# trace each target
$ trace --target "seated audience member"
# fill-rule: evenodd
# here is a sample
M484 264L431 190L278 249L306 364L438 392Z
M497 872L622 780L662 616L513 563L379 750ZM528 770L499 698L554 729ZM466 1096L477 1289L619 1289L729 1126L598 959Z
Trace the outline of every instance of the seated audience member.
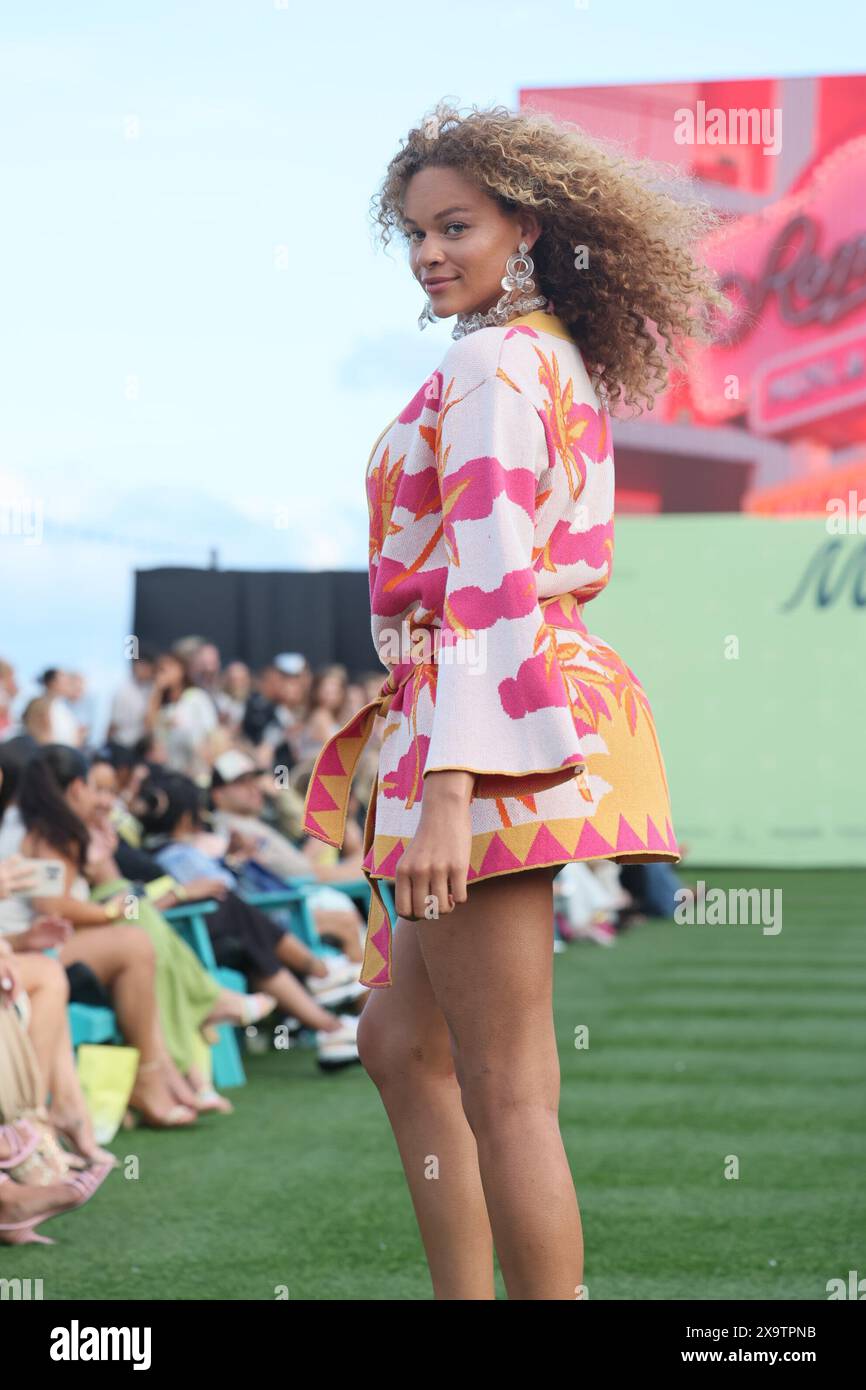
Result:
M20 731L22 735L27 735L35 744L45 744L55 741L53 732L54 724L52 714L53 702L47 695L36 697L28 702L22 714Z
M78 689L73 673L60 669L48 668L39 679L44 688L45 695L50 703L51 741L77 748L83 745L85 731L71 707L71 700L77 699Z
M215 695L215 699L220 719L234 736L239 732L252 688L252 680L250 670L243 662L235 661L228 664L223 675L220 688Z
M265 798L263 786L272 784L267 774L262 774L249 756L237 750L229 750L215 760L211 784L214 828L229 835L234 831L247 843L252 858L272 874L277 882L313 875L323 881L321 886L309 891L308 898L319 936L336 940L349 959L360 963L363 958L364 923L353 901L345 894L323 885L326 878L330 883L363 879L361 850L337 865L320 866L315 846L322 843L309 839L302 850L262 819Z
M46 745L21 770L16 802L26 835L19 848L24 857L61 861L64 887L60 895L28 900L32 915L57 915L72 923L73 934L57 945L59 959L66 968L79 963L87 965L109 995L123 1038L141 1054L130 1106L148 1124L159 1128L193 1124L197 1115L191 1090L170 1059L160 1024L155 988L156 958L153 944L146 933L122 919L128 897L120 893L103 904L92 902L85 872L89 838L82 816L88 812L90 799L86 763L79 751L64 745ZM11 924L16 936L21 935L21 922Z
M343 726L348 715L344 714L348 681L348 675L343 665L332 665L316 673L311 684L307 712L292 732L292 745L296 760L300 762L318 752L327 740Z
M155 772L142 786L132 806L146 834L145 845L168 875L187 887L207 876L220 884L223 911L205 918L217 962L244 971L255 987L273 996L282 1010L316 1032L320 1064L329 1066L344 1060L358 1060L355 1039L358 1018L348 1015L331 1016L319 1001L324 998L346 999L364 991L357 979L358 965L337 959L336 963L318 957L301 941L237 895L238 879L221 857L205 851L197 843L204 832L200 791L190 779L170 772ZM293 972L305 975L311 985L308 990Z
M137 648L137 655L131 659L129 677L115 692L111 705L108 740L126 748L133 748L146 733L146 718L156 666L157 651L146 643L140 643Z
M67 702L78 724L80 736L79 746L84 747L89 745L93 720L93 699L87 687L85 677L79 672L71 671L67 673Z
M554 880L554 906L559 934L567 941L586 940L607 946L615 944L617 935L616 924L617 912L631 900L618 889L617 883L606 876L595 874L592 863L578 861L563 865Z
M112 819L117 806L115 770L102 754L93 758L87 776L92 803L84 819L90 836L86 872L97 902L122 894L136 896L136 922L153 940L157 964L156 989L162 1028L172 1060L195 1092L196 1109L229 1112L232 1107L210 1085L210 1059L205 1042L217 1022L248 1025L259 1021L274 1009L276 1000L266 993L247 995L223 988L203 966L196 955L162 916L161 909L179 904L181 891L178 885L165 884L166 892L159 894L120 868L121 843ZM212 884L206 880L197 886L205 898ZM184 902L190 894L182 892Z
M216 708L216 698L221 689L221 660L219 650L216 645L203 638L194 637L182 640L174 645L174 650L185 662L190 678L195 686L209 694Z
M25 933L6 937L0 912L0 974L10 1002L19 1001L19 1015L31 1039L43 1089L37 1114L44 1132L40 1150L41 1163L54 1178L64 1176L69 1167L57 1145L58 1138L65 1141L82 1166L104 1163L113 1168L117 1161L96 1143L91 1118L78 1080L67 1014L69 983L61 962L42 952L64 941L72 930L71 925L59 917L37 917ZM0 860L0 910L11 900L33 892L35 871L19 855Z
M161 655L158 659L145 722L148 733L156 737L164 748L166 766L201 782L209 779L211 762L217 748L218 717L214 702L206 692L194 685L184 660L173 651Z
M266 748L270 766L281 765L290 771L297 759L289 737L299 725L306 708L306 697L311 676L308 664L302 654L295 652L279 653L260 674L257 685L249 697L241 727L241 734L255 749Z
M624 886L633 897L636 911L649 917L673 919L677 904L683 901L683 895L689 893L699 898L703 896L703 885L683 885L672 864L662 862L642 864L625 864L621 866L621 878ZM683 856L687 851L683 845Z

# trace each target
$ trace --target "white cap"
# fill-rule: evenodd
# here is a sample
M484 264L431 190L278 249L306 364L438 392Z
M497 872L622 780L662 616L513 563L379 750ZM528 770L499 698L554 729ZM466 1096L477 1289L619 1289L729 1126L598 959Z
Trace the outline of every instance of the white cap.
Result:
M238 749L229 749L214 760L212 785L224 785L233 782L246 775L260 771L253 759Z

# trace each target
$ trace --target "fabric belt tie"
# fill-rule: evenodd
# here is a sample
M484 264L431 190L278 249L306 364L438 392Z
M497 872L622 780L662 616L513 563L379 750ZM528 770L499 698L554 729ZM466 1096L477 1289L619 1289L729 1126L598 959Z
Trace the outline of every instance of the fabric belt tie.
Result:
M378 715L386 715L394 705L401 708L404 689L411 680L420 681L425 667L436 663L408 662L396 664L385 679L377 696L360 710L324 744L315 761L306 793L302 825L306 833L338 849L342 848L352 780L358 763ZM373 783L366 814L363 846L364 874L371 890L363 961L360 980L367 988L386 987L392 985L391 962L392 937L390 916L377 882L365 864L373 845L378 784L378 773Z

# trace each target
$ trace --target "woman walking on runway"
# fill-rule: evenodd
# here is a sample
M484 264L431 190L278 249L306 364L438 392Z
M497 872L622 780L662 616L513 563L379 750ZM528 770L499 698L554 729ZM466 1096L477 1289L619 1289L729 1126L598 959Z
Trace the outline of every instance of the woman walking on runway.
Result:
M372 634L388 673L380 693L324 745L309 782L304 829L331 844L341 845L352 773L377 715L384 718L379 768L367 815L364 868L372 890L362 981L373 989L357 1030L360 1059L381 1094L401 1156L437 1299L492 1299L494 1246L510 1299L574 1299L583 1283L583 1243L577 1199L558 1124L560 1076L552 1010L553 878L563 863L602 858L623 862L679 861L664 766L647 695L621 656L586 628L582 610L611 577L614 486L609 407L649 400L664 385L674 336L707 336L709 309L726 304L690 248L714 218L709 209L659 189L653 167L616 157L576 129L539 114L473 109L466 117L443 102L392 158L375 203L384 243L396 231L408 246L410 268L428 295L420 322L456 317L453 345L376 442L367 466ZM380 879L393 880L398 919L393 931L378 888Z

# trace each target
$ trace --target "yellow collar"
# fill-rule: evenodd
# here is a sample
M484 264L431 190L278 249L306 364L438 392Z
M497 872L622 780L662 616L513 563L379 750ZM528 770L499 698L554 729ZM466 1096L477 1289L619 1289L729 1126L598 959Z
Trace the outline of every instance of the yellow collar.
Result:
M525 325L539 331L548 333L554 336L573 341L572 335L557 315L548 313L543 309L537 309L527 314L521 315L509 320L506 326Z

